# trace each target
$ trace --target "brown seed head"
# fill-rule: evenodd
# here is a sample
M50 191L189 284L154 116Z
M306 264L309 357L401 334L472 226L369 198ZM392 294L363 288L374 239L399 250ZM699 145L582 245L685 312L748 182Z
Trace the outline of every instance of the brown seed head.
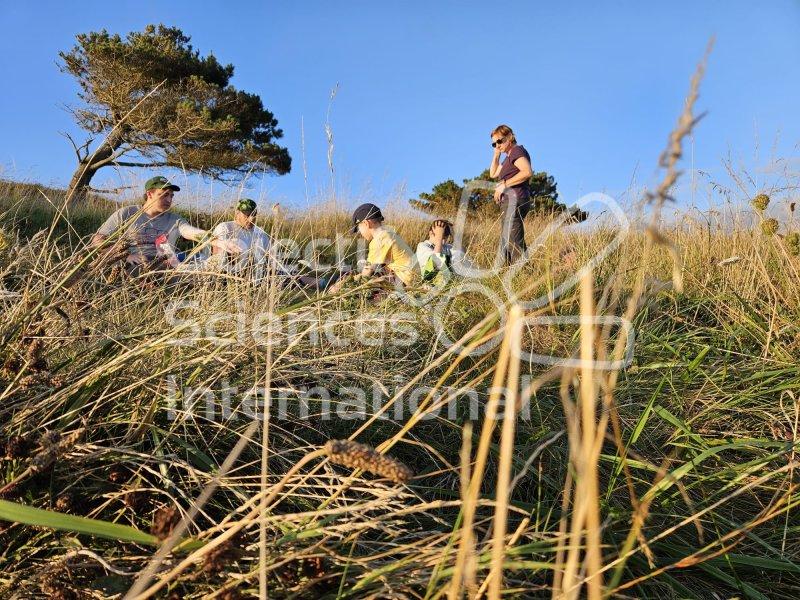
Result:
M18 459L27 458L35 446L35 444L26 436L13 436L6 441L4 451L5 449L5 457L9 459Z
M61 455L70 450L81 438L84 432L84 428L79 428L64 436L58 431L47 431L40 437L40 444L42 448L30 461L29 465L35 472L40 472L50 467Z
M114 282L119 279L124 271L124 268L119 264L115 264L109 272L106 278L106 282L110 284Z
M116 484L121 484L126 482L130 478L131 474L129 469L125 465L121 463L116 463L109 471L107 477L110 482Z
M60 448L60 444L62 437L60 431L45 431L41 436L39 441L41 449L30 461L29 466L36 472L40 472L49 468L55 461L58 457Z
M44 447L47 447L59 444L62 436L60 431L51 431L47 430L40 437L39 444Z
M235 537L214 548L206 555L203 566L203 572L207 575L213 575L218 573L225 569L228 564L238 559L241 555L238 539Z
M412 470L396 459L382 455L368 445L358 443L348 440L331 440L326 443L325 449L331 461L340 465L364 470L380 476L385 477L396 483L406 483L413 475Z
M134 490L124 494L123 499L126 505L134 512L139 512L146 507L150 499L150 495L144 490Z
M74 499L73 495L69 493L65 493L58 497L55 502L54 507L57 512L66 513L70 513L74 505Z
M34 372L45 371L48 367L47 362L43 355L45 349L45 345L43 340L39 338L29 339L29 344L26 350L25 358L29 365L29 369Z
M21 370L23 363L18 357L13 356L6 359L2 366L2 370L7 373L11 375L11 378L13 378L17 371Z
M156 511L151 528L151 532L157 539L162 540L166 539L170 535L181 520L181 516L178 510L171 507L165 506Z

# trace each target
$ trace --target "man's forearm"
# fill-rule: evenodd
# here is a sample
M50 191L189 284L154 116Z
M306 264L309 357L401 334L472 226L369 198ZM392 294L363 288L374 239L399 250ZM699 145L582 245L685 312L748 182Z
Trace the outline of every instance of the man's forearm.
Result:
M89 245L92 248L96 248L103 244L103 242L109 237L102 234L95 234L92 238Z

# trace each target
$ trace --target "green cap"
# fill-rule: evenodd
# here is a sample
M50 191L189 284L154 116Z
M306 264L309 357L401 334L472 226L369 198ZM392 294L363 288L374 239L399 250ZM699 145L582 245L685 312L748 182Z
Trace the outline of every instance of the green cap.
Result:
M180 191L179 187L171 183L166 177L162 176L157 176L148 180L145 184L145 192L156 189L170 189L174 191Z
M255 212L257 208L257 204L254 200L247 198L241 198L237 204L237 209L248 216Z

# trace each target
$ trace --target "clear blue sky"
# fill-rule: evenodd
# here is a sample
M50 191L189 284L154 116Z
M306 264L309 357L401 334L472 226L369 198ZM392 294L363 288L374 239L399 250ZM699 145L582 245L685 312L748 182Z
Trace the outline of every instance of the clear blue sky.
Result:
M259 95L278 120L293 159L292 174L256 182L246 195L303 206L305 201L300 122L305 122L305 155L311 201L326 194L329 183L325 121L332 87L339 86L331 111L337 196L351 204L361 200L384 201L404 186L406 198L428 190L439 181L477 176L491 160L489 133L495 125L507 122L530 152L534 168L555 175L563 199L569 202L585 192L604 191L617 195L628 188L635 173L639 185L653 181L657 159L682 108L690 79L712 33L717 37L697 108L709 111L694 139L694 166L722 180L724 155L758 174L773 154L796 161L800 139L800 3L791 0L650 3L627 1L554 3L534 2L272 2L101 2L85 0L76 5L62 2L5 2L0 9L0 42L6 91L0 95L0 177L64 185L75 168L74 153L60 130L81 136L63 105L77 102L75 82L57 68L58 51L73 47L75 34L103 29L122 34L159 22L181 28L199 51L235 65L234 86ZM121 181L113 170L105 168L92 183L112 187ZM759 161L754 155L758 135Z

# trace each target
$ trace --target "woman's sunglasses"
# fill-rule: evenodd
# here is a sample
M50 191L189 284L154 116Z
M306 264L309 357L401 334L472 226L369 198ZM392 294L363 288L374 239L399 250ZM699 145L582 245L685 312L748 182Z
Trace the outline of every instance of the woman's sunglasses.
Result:
M494 148L501 144L505 141L505 137L491 143L492 147Z

